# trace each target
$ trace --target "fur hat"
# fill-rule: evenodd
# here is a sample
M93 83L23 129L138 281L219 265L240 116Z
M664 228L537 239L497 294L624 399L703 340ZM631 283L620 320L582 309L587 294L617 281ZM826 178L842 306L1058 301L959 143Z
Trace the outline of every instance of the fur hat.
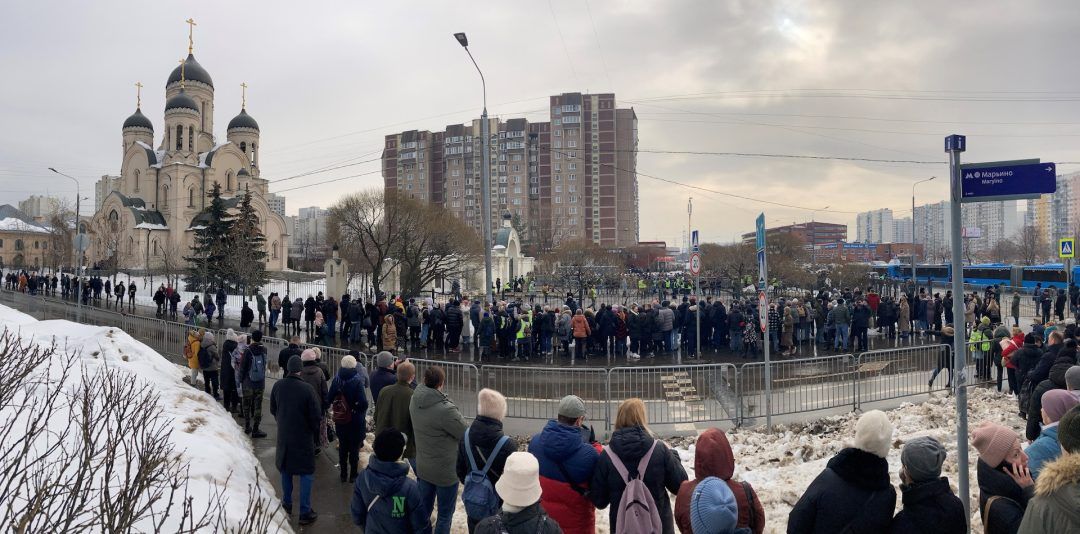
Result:
M489 417L501 421L506 418L507 410L507 403L504 395L492 389L484 388L479 391L478 396L477 415Z
M886 414L879 410L871 410L862 415L856 424L856 431L854 444L856 448L883 458L887 457L892 440L893 427Z
M317 359L316 353L312 348L308 348L301 353L300 357L303 362L314 361Z
M1019 445L1019 439L1016 432L1002 425L988 421L980 425L972 434L972 443L978 451L980 457L985 463L994 468L998 467L1015 447Z
M341 367L348 369L355 369L357 366L357 361L355 357L351 355L346 355L348 356L343 357L341 361Z
M495 485L496 492L503 500L507 504L518 507L527 507L539 501L542 491L539 479L539 466L537 458L528 452L513 452L507 457L502 474Z

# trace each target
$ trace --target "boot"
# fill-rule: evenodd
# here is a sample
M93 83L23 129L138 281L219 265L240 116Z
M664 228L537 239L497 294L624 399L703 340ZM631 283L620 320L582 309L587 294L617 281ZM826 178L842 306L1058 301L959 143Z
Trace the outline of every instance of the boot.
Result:
M259 427L261 420L260 418L255 418L253 427L251 433L252 438L264 438L268 435L259 429Z
M251 422L249 418L245 416L244 421L244 433L250 435L251 433Z
M342 484L348 480L348 469L346 465L342 464L339 470L339 477Z

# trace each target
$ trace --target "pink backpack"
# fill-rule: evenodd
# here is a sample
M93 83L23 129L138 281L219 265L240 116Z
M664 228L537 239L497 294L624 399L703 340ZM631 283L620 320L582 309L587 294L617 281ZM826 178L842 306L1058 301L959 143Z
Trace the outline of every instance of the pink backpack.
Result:
M643 480L648 464L659 440L654 440L652 445L640 461L637 470L637 475L634 479L630 479L627 469L619 457L610 448L604 448L606 453L625 484L625 488L618 504L616 522L613 534L654 534L662 531L662 524L655 500Z

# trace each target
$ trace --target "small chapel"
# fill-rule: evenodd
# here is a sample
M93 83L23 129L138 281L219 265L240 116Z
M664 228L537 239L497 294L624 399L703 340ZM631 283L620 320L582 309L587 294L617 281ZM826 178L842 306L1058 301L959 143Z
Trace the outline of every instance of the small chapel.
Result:
M209 205L208 193L219 183L228 211L234 214L244 194L250 192L260 227L266 239L267 270L278 271L286 269L288 236L284 219L270 208L267 199L269 181L261 177L259 165L260 126L246 110L246 86L239 113L228 122L224 139L214 134L214 83L209 73L193 56L193 20L189 20L189 47L187 57L174 68L167 79L163 131L155 132L154 124L141 110L141 96L134 113L122 123L123 158L118 182L91 220L93 261L113 263L118 269L158 268L190 254L195 232L206 217L204 211Z

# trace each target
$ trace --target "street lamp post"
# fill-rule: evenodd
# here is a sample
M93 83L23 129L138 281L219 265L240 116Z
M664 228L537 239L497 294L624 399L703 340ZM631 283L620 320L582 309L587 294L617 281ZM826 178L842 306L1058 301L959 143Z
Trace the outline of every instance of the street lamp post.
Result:
M913 231L912 240L912 277L914 286L913 293L913 297L918 298L917 263L916 233L915 210L915 187L921 183L929 182L935 179L935 175L929 178L915 182L912 187L912 227ZM932 286L930 289L932 293Z
M80 257L78 266L76 268L76 322L81 321L82 268L85 258L85 251L80 249ZM75 182L77 188L75 221L77 234L82 235L82 226L79 222L81 201L81 188L78 180L72 176L62 173L53 167L49 167L49 170L57 174L65 177ZM73 243L73 248L76 244L81 248L84 242L80 239ZM74 249L68 260L74 263L73 257Z
M468 48L468 39L464 32L454 33L455 38L465 50L481 78L483 97L483 109L481 119L482 153L481 183L482 195L482 234L484 250L485 274L485 291L488 303L494 303L494 289L492 285L492 244L490 174L490 138L488 116L486 105L486 81L482 72Z

